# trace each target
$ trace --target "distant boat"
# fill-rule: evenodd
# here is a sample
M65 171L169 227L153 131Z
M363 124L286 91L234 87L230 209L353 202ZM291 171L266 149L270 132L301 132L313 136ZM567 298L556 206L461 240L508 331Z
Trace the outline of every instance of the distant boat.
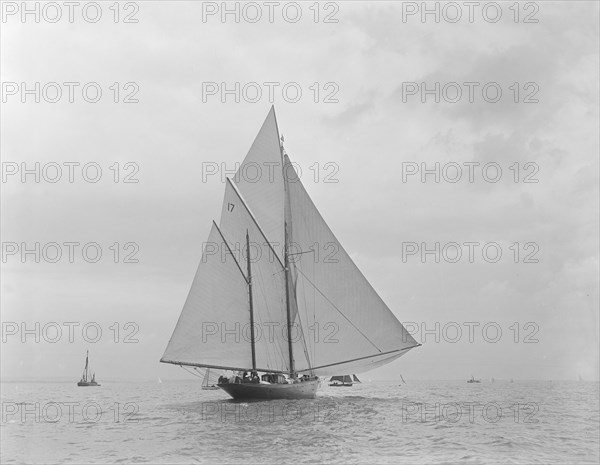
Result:
M95 373L92 373L89 367L89 350L86 353L86 359L85 366L81 380L76 384L80 387L91 387L100 386L95 379ZM91 372L91 379L89 377Z
M361 383L359 379L355 375L349 376L351 375L341 375L339 376L333 376L330 378L330 382L329 386L334 387L351 387L354 382Z
M160 384L162 384L162 380L159 376L157 382Z
M339 376L333 376L330 378L330 382L329 386L336 387L350 387L354 384L350 375L341 375Z
M220 224L213 223L187 299L161 362L178 365L238 372L229 378L221 376L216 385L236 399L291 399L314 398L320 383L319 376L331 376L343 367L346 372L363 372L391 362L419 345L377 294L332 233L302 185L300 176L284 151L274 111L272 107L235 177L226 179ZM317 343L308 350L306 332L318 320L339 328L337 344ZM206 336L202 329L207 321L216 329L247 323L251 333L245 338L226 338L225 333ZM317 260L315 244L336 246L335 260ZM274 324L274 337L260 337L262 323ZM221 253L214 254L210 246L219 244ZM301 337L289 337L295 328ZM266 174L261 166L271 167Z
M472 376L470 380L467 381L467 383L479 383L482 381L477 379L476 379Z
M204 390L219 390L220 388L216 385L217 383L217 379L212 379L215 376L213 375L211 379L211 373L211 372L210 368L206 370L201 387L203 391Z
M403 384L407 384L406 383L402 375L400 373L400 377L402 381L402 384L399 385L400 386Z

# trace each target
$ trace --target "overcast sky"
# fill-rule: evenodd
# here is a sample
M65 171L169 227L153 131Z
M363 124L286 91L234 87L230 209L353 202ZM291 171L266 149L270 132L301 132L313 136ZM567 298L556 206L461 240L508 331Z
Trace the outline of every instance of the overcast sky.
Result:
M262 2L263 18L251 24L256 11L242 10L239 24L232 17L204 16L201 2L138 2L139 12L122 4L118 24L106 2L99 22L89 23L77 9L71 24L65 6L61 20L51 24L56 12L47 9L38 24L31 16L5 15L1 24L2 111L1 115L2 189L2 378L78 378L88 348L99 379L190 377L179 368L158 363L186 298L213 219L218 221L224 189L221 175L206 176L206 163L231 170L242 161L271 106L266 82L275 82L274 104L288 155L303 169L303 183L334 233L399 320L408 324L421 346L388 366L364 374L366 379L416 379L481 378L598 379L598 68L598 2L538 2L520 10L517 23L512 2L500 3L502 18L492 23L496 11L475 9L470 23L468 7L461 2L462 18L453 23L457 11L440 9L440 21L409 12L418 6L388 2L339 2L320 6L318 23L309 3L301 4L302 18L293 24L294 10L275 10L272 24ZM402 254L410 242L432 248L437 244L479 242L471 264L464 244L460 261L451 264L455 249L440 257ZM21 254L22 243L32 249L35 244L78 242L72 264L65 245L58 263ZM236 103L233 95L202 95L208 83L259 83L264 94L254 103L254 87ZM37 344L33 335L9 334L24 321L30 329L54 322L64 328L55 344L52 324ZM29 89L59 82L63 96L54 104L55 88L49 85L37 104L32 93L21 95L23 81ZM406 169L436 166L448 168L437 184L432 176L408 175ZM102 248L102 258L95 264L82 259L82 245L93 242ZM22 164L47 166L38 184L32 175L10 174ZM80 328L94 322L104 331L98 343L85 342ZM86 103L80 90L91 81L103 90L98 103ZM84 180L81 166L96 162L103 172L97 183ZM498 243L503 257L491 264L480 252L486 243ZM433 89L440 82L440 102L431 94L420 95L417 85ZM460 181L448 182L458 164L464 171ZM63 177L53 184L54 164L62 165ZM78 323L71 343L65 322ZM73 104L63 82L75 82ZM66 162L78 162L70 184ZM124 343L123 338L134 331L138 343ZM126 255L134 252L138 263L123 263ZM468 162L475 162L472 183L468 178ZM503 170L497 182L491 182L497 165ZM425 339L420 329L424 325L434 331ZM298 102L291 103L297 87L303 92ZM119 243L118 263L114 263L114 243ZM130 12L137 23L122 22ZM139 103L122 103L127 96Z

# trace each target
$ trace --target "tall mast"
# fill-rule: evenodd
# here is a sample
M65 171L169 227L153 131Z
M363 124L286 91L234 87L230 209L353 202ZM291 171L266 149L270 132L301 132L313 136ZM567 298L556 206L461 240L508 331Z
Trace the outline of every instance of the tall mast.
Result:
M290 365L290 373L293 378L295 373L291 332L292 327L290 303L289 286L289 270L288 247L287 222L284 222L284 266L286 293L286 302L287 324L287 334Z
M286 301L287 328L290 374L293 378L295 375L295 367L293 353L293 347L291 335L292 325L289 288L289 266L288 247L287 216L289 207L288 198L288 181L286 175L284 159L283 138L283 134L279 140L280 157L283 175L284 191L285 198L284 203L284 247L283 251L284 259L285 289ZM275 123L278 136L279 135L279 131L276 118L275 116ZM273 113L274 111L274 107L272 107Z
M284 159L283 138L283 134L279 140L280 157L283 175L284 191L285 198L284 203L284 247L283 251L284 259L284 263L286 306L287 326L287 333L289 357L290 374L293 378L295 375L295 367L293 353L293 348L291 335L292 325L290 302L289 283L289 266L288 247L287 216L289 207L288 198L288 181L286 175ZM275 116L275 124L277 133L279 137L279 131L276 118ZM273 113L274 111L274 107L272 107Z
M251 340L252 366L253 371L256 371L255 339L254 324L253 300L252 291L251 265L250 260L250 249L249 234L247 229L246 239L247 253L247 263L248 285L249 298L250 318Z

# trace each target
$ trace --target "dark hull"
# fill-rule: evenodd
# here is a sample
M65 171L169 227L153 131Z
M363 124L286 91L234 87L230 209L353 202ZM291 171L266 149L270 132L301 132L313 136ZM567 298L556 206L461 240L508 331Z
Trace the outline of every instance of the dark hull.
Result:
M310 399L315 398L319 383L318 379L312 381L308 381L290 384L265 384L243 383L236 383L218 384L218 387L222 389L235 399Z
M85 382L81 381L77 383L77 386L82 387L96 387L101 385L95 382Z
M352 387L353 385L354 384L350 384L346 383L347 384L329 384L330 387Z

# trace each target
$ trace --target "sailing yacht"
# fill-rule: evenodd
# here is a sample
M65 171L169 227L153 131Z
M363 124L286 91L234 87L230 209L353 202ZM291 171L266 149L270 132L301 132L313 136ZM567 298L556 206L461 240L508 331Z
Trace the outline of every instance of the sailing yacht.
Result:
M91 387L100 386L95 379L95 373L92 373L89 367L89 350L86 353L86 360L84 369L81 380L76 384L80 387ZM91 373L91 378L89 377Z
M334 236L307 193L282 144L273 106L234 178L227 180L219 225L213 221L191 288L161 362L183 366L200 367L238 372L235 376L219 378L217 386L236 399L285 399L314 398L320 383L319 376L330 376L340 372L363 372L391 362L419 345L407 331L375 291ZM335 249L334 257L326 252Z

